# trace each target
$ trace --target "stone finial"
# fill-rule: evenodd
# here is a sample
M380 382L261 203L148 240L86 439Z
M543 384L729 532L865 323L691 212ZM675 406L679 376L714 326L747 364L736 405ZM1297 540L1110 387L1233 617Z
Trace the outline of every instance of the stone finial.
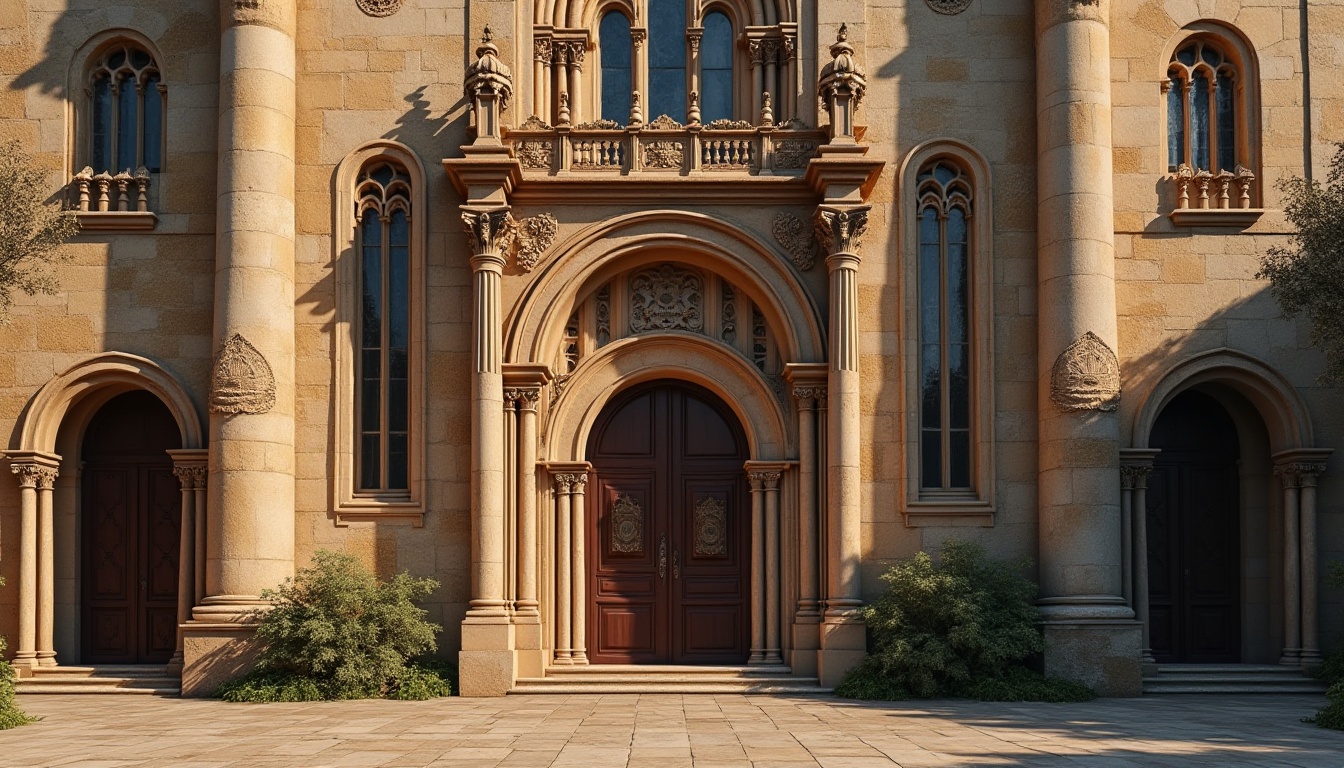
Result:
M499 49L493 44L493 35L488 26L484 30L481 44L476 50L476 59L467 69L464 85L465 95L472 105L476 123L477 143L495 143L500 140L499 117L508 107L513 87L511 70L499 57Z
M820 100L830 113L832 140L853 141L855 112L866 90L866 75L857 60L853 46L849 44L847 25L842 24L837 34L837 41L830 46L832 61L825 65L818 80L817 93Z

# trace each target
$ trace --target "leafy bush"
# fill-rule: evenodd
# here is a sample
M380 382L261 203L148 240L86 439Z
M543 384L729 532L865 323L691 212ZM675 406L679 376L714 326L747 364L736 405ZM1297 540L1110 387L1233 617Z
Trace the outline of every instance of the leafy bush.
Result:
M1028 561L1004 562L989 560L979 546L964 542L947 541L938 564L925 552L892 567L882 577L889 588L863 612L870 634L870 655L835 688L838 696L868 699L928 698L938 696L964 696L994 700L1075 701L1093 697L1092 691L1068 682L1049 680L1026 670L1025 661L1044 650L1045 643L1037 624L1039 616L1033 604L1037 586L1021 575Z
M13 666L7 661L0 657L0 730L10 729L33 722L39 719L28 715L18 708L16 700L15 679ZM7 647L4 639L0 637L0 655ZM0 577L0 586L4 586L4 580Z
M425 620L426 612L413 603L436 590L438 582L401 573L382 584L352 555L319 550L312 565L299 571L278 588L262 593L274 606L259 615L257 636L263 645L255 671L221 687L215 694L230 701L302 701L380 697L421 698L449 694L449 688L435 667L426 664L414 665L407 660L435 651L438 626Z
M1334 651L1326 656L1322 664L1316 671L1316 676L1327 683L1330 687L1327 692L1328 705L1306 721L1316 723L1321 727L1338 730L1344 730L1344 637L1340 637ZM1335 562L1326 580L1328 585L1338 588L1344 588L1344 562Z

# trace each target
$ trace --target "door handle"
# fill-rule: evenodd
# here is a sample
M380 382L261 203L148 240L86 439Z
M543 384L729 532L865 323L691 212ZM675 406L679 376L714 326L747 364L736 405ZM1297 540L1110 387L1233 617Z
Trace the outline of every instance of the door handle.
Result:
M661 538L659 549L658 572L661 579L666 579L667 555L667 537L664 533Z
M680 570L679 569L679 550L674 548L673 553L672 571L674 580L679 579Z

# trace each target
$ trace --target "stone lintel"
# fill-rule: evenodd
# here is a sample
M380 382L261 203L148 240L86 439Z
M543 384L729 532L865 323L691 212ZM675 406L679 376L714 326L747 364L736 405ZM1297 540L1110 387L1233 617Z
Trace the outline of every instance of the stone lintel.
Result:
M545 464L548 473L553 476L564 474L586 474L591 471L592 465L588 462L556 462L552 461Z
M31 464L55 469L59 469L62 457L58 454L41 451L22 450L3 451L4 458L12 464Z
M503 383L505 388L539 388L550 384L553 379L554 375L549 366L543 364L525 363L504 363L503 368Z

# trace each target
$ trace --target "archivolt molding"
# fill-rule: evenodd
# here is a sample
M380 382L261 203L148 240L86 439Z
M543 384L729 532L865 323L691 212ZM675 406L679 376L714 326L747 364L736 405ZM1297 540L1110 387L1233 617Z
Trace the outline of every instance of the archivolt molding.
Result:
M155 394L173 414L181 433L181 444L184 449L203 448L203 434L198 413L191 399L175 376L153 361L143 357L121 352L107 352L81 361L48 382L29 401L18 426L19 450L55 453L59 431L68 414L77 407L83 407L91 396L98 406L113 396L135 390L144 390Z
M1314 447L1310 414L1303 400L1291 383L1280 373L1263 361L1237 350L1222 348L1200 353L1176 364L1163 373L1152 386L1143 391L1137 402L1132 428L1131 445L1136 448L1148 448L1151 431L1162 409L1179 393L1200 384L1217 383L1229 387L1243 396L1253 404L1262 418L1269 433L1272 452Z
M713 271L744 292L760 307L767 325L778 330L776 342L783 362L815 362L825 359L825 335L817 306L772 248L745 234L738 225L705 214L663 210L628 214L591 226L562 242L506 320L506 362L548 362L561 343L568 318L581 299L613 275L642 265L667 262L682 263Z
M589 431L603 408L616 394L640 383L660 379L676 379L701 385L718 396L732 409L745 430L752 457L757 460L784 460L790 447L787 419L769 383L751 363L731 350L703 336L679 331L655 335L629 337L603 347L578 367L551 408L543 436L542 461L584 461Z

